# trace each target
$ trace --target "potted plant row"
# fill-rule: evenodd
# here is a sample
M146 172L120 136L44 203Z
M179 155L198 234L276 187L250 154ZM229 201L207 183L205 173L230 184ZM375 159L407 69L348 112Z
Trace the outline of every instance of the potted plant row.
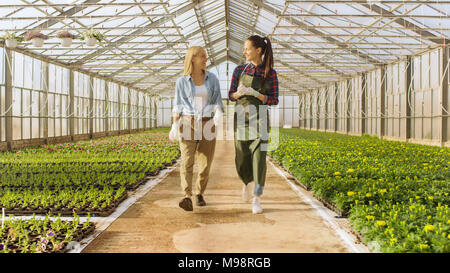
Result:
M43 47L44 41L50 38L48 35L43 34L37 30L33 30L26 33L23 37L16 34L6 31L4 35L0 36L0 40L4 40L7 47L10 48L16 48L19 42L26 41L31 41L34 47ZM57 33L56 37L60 39L62 47L71 47L73 39L79 39L85 41L87 46L94 46L103 41L105 36L97 30L91 29L86 31L79 37L73 34L66 30L60 31Z

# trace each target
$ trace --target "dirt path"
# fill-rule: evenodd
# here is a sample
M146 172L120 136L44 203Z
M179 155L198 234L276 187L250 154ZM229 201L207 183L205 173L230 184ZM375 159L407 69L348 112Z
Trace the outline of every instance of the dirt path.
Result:
M301 200L269 163L265 191L262 200L263 214L255 215L251 213L251 203L244 203L240 198L242 184L237 176L234 165L234 149L232 141L218 141L209 183L205 195L206 207L194 207L194 212L186 212L178 207L178 201L182 198L179 179L179 168L177 168L160 183L135 203L84 249L83 252L246 252L349 252L343 241L332 229L325 225L322 219L310 205Z

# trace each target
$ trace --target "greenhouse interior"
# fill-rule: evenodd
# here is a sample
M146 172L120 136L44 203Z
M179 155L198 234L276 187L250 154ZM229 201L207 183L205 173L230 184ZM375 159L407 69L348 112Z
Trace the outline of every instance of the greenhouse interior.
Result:
M450 253L450 247L450 147L450 60L450 1L246 0L3 0L0 4L0 203L2 214L0 234L0 253L92 253L96 252L161 253L306 253L342 252L347 253ZM244 100L267 111L270 139L239 140L237 136L239 109ZM205 124L214 120L215 139L187 140L178 136L181 124ZM198 116L193 99L202 98L203 86L206 105ZM201 55L190 50L196 47L207 56L204 68L199 69ZM252 79L250 86L244 86L243 74ZM207 115L206 107L215 105L214 111ZM261 85L253 85L260 76L263 80ZM192 105L196 114L186 114ZM197 84L197 72L201 74L201 84Z

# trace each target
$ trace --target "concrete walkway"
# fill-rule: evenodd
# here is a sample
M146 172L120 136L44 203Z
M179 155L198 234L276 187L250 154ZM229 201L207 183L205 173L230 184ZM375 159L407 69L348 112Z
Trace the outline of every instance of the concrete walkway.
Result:
M83 252L257 252L347 252L351 249L323 219L311 205L301 199L297 193L293 191L280 174L268 163L266 186L262 200L263 214L255 215L251 213L251 203L244 203L241 199L242 183L237 176L234 165L234 147L232 141L218 141L208 186L204 197L207 203L206 207L194 207L194 212L186 212L177 206L182 196L180 187L179 166L167 176L164 180L131 206L103 232L85 248Z

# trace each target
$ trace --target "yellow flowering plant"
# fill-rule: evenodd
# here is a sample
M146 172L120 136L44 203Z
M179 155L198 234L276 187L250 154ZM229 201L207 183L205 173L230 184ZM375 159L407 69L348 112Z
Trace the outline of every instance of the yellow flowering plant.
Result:
M450 148L445 148L382 140L368 135L360 137L327 133L298 129L282 129L280 133L280 148L268 154L278 161L302 183L306 185L317 196L348 214L353 228L361 234L366 242L376 242L381 251L390 252L450 252L450 242L448 237L450 232L449 208L443 205L449 203L448 193L450 177L448 170L450 163ZM429 248L419 247L420 243L427 244ZM293 159L292 162L287 162L286 158Z

